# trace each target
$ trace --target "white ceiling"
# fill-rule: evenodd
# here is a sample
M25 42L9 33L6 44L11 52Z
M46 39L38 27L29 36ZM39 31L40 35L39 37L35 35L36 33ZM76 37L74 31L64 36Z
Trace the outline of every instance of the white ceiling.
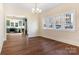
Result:
M6 3L5 5L12 7L17 7L27 10L29 12L31 12L33 7L35 7L35 4L33 3ZM60 4L57 3L37 3L37 7L42 9L42 12L46 11L57 6L58 5Z

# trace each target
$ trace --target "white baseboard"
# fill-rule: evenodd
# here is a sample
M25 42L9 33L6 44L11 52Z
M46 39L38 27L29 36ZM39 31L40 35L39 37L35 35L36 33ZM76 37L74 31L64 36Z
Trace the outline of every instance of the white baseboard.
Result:
M34 34L36 35L33 34L29 34L28 37L37 37L39 35Z
M77 46L79 47L79 43L68 40L57 39L44 36L41 36L52 40L55 40L61 42L72 45Z

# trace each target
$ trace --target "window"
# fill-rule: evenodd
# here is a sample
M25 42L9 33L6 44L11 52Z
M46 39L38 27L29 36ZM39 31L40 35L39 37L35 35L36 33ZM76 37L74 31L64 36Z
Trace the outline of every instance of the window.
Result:
M19 21L19 26L22 26L22 21Z
M65 21L65 29L73 29L73 22L71 21L72 17L73 14L66 13L68 14L64 15L66 16Z
M11 26L14 27L14 22L11 22Z
M53 28L54 26L53 19L50 15L50 17L46 17L44 23L44 27L47 28Z
M75 29L75 23L74 18L75 14L74 16L74 11L68 11L70 12L66 12L59 15L52 16L48 16L44 18L44 20L43 25L45 29L49 29L49 28L57 30L67 30L71 31Z
M15 23L15 27L18 27L18 23Z
M63 28L62 27L61 20L63 20L59 18L63 16L58 16L60 15L56 16L55 21L55 29L59 30Z
M6 25L9 26L10 26L10 20L6 20Z

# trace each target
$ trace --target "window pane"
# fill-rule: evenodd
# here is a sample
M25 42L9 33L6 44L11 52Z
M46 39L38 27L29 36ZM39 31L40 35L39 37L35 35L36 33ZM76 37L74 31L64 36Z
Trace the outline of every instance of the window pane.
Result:
M14 22L11 22L11 26L14 27Z
M22 26L22 21L19 21L19 26Z
M18 27L18 23L15 23L15 27Z
M10 20L6 20L6 25L9 26L10 26Z

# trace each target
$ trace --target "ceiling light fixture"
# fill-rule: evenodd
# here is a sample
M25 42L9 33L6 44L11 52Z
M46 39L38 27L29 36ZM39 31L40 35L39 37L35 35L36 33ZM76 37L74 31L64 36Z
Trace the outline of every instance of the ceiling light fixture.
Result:
M33 8L32 9L32 13L37 14L41 13L43 11L41 9L37 7L37 3L35 3L35 7Z

